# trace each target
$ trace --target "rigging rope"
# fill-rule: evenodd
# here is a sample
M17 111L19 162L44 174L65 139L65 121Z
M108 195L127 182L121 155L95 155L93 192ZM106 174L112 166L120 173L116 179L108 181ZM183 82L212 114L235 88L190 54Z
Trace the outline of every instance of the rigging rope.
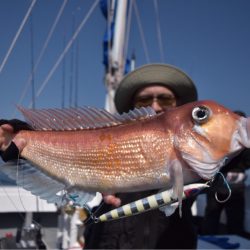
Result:
M113 1L109 1L107 2L108 8L107 6L108 11L107 20L107 28L108 46L108 53L107 51L108 57L108 66L107 68L109 77L111 74L112 63L111 50L112 46L111 45L111 39L110 39L112 35L111 34L111 25L114 20L114 16L115 2ZM106 83L108 88L111 86L108 86L108 81L105 81L105 83Z
M134 1L134 5L133 5L134 7L137 20L140 34L142 41L144 51L147 63L150 63L150 60L148 51L145 38L144 33L143 31L141 22L138 9L137 6L136 1Z
M23 28L28 18L29 17L32 10L37 0L33 0L23 20L13 40L8 50L0 67L0 75L2 71L12 51L19 36L22 31Z
M92 13L99 2L99 0L96 0L91 7L86 16L82 21L78 27L74 34L61 54L54 65L49 73L46 78L41 85L36 94L36 97L39 97L42 92L50 79L66 54L72 45L74 41L77 37L79 33L85 24ZM29 106L32 106L32 102L31 105Z
M75 62L75 95L74 106L75 108L78 107L78 90L79 74L79 40L77 40L76 43L76 47Z
M30 75L29 76L28 80L26 83L21 96L19 100L18 105L19 106L22 102L27 93L29 87L31 83L32 78L35 73L40 62L47 48L51 38L63 12L67 2L68 2L68 0L64 0L53 23L47 37L40 53L32 71Z
M156 0L154 0L154 5L156 16L156 20L157 36L159 45L160 55L161 61L163 62L165 61L163 47L162 38L160 24L159 14L158 5L158 1Z
M65 57L64 57L62 65L62 102L61 107L64 108L65 106L65 91L66 79L65 75L66 67ZM63 39L63 48L65 47L66 43L65 33L64 32Z
M30 46L31 52L30 50L31 54L31 72L32 72L31 76L32 90L31 88L32 92L32 100L33 104L32 107L34 110L35 106L35 80L33 72L34 70L34 37L33 32L34 34L33 29L33 16L31 13L30 18Z
M72 107L73 105L73 89L74 73L74 58L75 56L74 43L71 48L70 63L70 71L69 88L69 107ZM72 27L72 34L74 34L75 26L75 16L73 12Z

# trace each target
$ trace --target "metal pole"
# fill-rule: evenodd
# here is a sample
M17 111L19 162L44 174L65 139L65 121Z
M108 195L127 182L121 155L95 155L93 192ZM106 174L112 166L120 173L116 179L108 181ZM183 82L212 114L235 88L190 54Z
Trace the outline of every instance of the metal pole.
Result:
M108 73L107 71L105 76L106 80L107 92L106 99L105 108L112 113L115 113L116 111L114 104L114 96L116 89L120 82L123 76L124 72L124 60L125 62L124 54L124 50L126 31L126 20L128 1L126 0L116 0L117 9L116 7L115 24L113 41L113 45L111 49L109 64L112 64L108 67L112 69Z

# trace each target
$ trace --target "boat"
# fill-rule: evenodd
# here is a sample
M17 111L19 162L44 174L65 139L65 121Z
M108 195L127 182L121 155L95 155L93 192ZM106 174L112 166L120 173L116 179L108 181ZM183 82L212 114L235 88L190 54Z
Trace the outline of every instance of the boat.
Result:
M46 8L50 8L51 3L40 0L33 0L28 3L18 3L17 7L24 17L9 47L0 67L0 73L4 72L8 59L14 48L24 27L27 27L26 31L29 36L30 64L31 65L25 87L19 89L22 97L18 98L19 104L29 107L44 107L48 99L57 100L57 105L62 107L82 105L79 96L80 89L79 82L79 66L81 46L79 40L82 31L89 18L101 4L102 10L98 9L100 16L98 20L104 23L98 31L102 32L100 36L104 35L103 44L99 44L98 50L91 48L93 53L103 54L104 71L101 63L96 67L98 71L102 71L104 80L99 79L98 87L104 98L89 97L89 92L94 93L96 86L85 86L87 90L83 97L85 105L103 106L111 112L115 112L113 101L113 95L120 81L125 73L135 68L135 51L128 56L127 50L132 8L134 11L137 19L140 20L136 1L122 0L100 1L88 1L86 9L83 10L79 2L74 5L68 0L58 2L52 6L55 10L54 20L48 17L45 21L52 24L42 45L39 55L35 58L34 53L35 22L40 16L36 16L36 9L41 8L45 14ZM0 195L1 199L0 212L0 249L15 246L22 249L42 248L53 249L82 249L84 245L83 233L84 225L79 218L80 211L69 208L67 212L53 204L49 204L19 187L5 176L0 175ZM38 71L44 55L52 51L48 46L50 42L54 44L53 48L58 54L53 65L43 65L43 70L48 72L46 76ZM204 196L200 196L193 208L194 216L203 217L205 203ZM54 74L60 67L61 78L56 80L60 83L60 94L55 96L54 89L50 86ZM61 21L67 28L67 34L61 30L61 47L52 39L55 32L59 32L56 27ZM142 63L149 63L149 58L145 38L139 20L138 31L141 36L142 44L141 48L145 53L145 59ZM250 233L250 200L246 208L246 230ZM162 61L164 61L160 29L158 25L159 49ZM90 85L98 78L90 79L86 76L85 81ZM84 37L88 43L96 43L93 38ZM85 58L88 63L98 64L90 58ZM67 12L68 22L63 21L63 16ZM29 90L32 98L26 97ZM99 99L97 105L92 99ZM250 177L247 181L247 185L250 186ZM44 101L40 100L44 93ZM247 193L248 197L250 193L249 187ZM42 84L36 86L37 81ZM90 72L94 76L95 72ZM19 115L15 111L14 115ZM101 51L103 46L105 50Z

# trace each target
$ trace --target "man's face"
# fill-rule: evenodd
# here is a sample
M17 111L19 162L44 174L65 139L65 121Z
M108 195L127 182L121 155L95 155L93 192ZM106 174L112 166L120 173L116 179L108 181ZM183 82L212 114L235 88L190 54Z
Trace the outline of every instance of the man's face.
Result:
M138 108L143 107L151 106L156 112L157 113L159 113L170 107L176 107L177 103L176 98L173 92L169 89L163 86L156 85L154 86L150 86L143 88L137 92L134 98L133 105Z

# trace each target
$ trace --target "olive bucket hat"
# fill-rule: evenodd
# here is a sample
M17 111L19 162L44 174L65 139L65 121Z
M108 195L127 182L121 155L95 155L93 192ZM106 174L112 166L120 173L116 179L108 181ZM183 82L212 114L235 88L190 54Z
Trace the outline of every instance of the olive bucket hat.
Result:
M196 101L198 97L196 88L193 82L189 76L185 73L179 69L171 65L165 64L148 64L134 70L126 75L122 80L119 85L115 94L114 100L116 108L119 113L127 112L131 109L132 105L132 101L136 92L140 89L155 84L165 86L171 90L175 95L177 99L178 105L184 104L189 102Z

